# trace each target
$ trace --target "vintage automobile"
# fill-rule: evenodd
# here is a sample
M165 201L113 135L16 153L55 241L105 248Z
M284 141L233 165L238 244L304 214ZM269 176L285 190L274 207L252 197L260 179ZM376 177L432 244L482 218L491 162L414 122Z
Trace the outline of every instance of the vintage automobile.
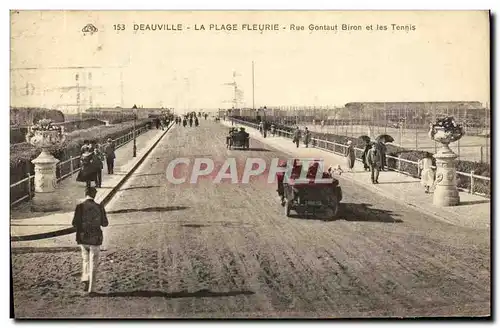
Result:
M249 149L249 135L244 130L238 131L234 130L236 129L231 129L229 134L230 135L226 137L226 142L228 150L229 149L240 148L245 149Z
M301 178L301 174L303 169L302 164L296 160L289 178L285 178L284 175L278 177L278 181L281 177L282 185L279 183L278 192L282 198L282 204L285 210L285 215L290 218L292 209L300 216L306 215L311 213L314 215L320 214L325 215L330 219L334 219L338 214L340 201L342 200L342 191L338 180L332 177L331 172L322 172L322 181L316 180L316 173L319 167L318 159L309 167L305 178Z

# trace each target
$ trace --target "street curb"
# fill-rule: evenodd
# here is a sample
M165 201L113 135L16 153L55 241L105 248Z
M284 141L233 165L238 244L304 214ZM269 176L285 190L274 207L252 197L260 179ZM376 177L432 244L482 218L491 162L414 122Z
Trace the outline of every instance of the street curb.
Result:
M109 202L119 189L126 181L137 169L144 161L146 158L154 149L175 124L176 123L172 123L165 131L153 144L121 179L105 197L101 200L100 204L104 206ZM64 229L48 232L37 234L17 236L11 236L11 242L30 241L51 238L69 234L76 232L75 227L70 227Z
M378 193L378 194L386 198L397 202L402 205L406 206L422 213L430 216L436 219L456 226L461 226L469 228L484 229L490 229L491 225L491 221L487 227L483 225L475 225L463 224L463 222L468 222L459 219L458 222L436 213L412 202L391 194L388 194L386 191L368 183L364 183L344 176L340 178L342 179L349 180L358 185L369 191L373 191L374 188ZM292 155L291 150L286 149L283 147L277 147L269 144L265 142L266 138L257 135L252 138L265 143L270 147L286 153ZM340 156L333 152L315 147L313 148L315 149L329 153ZM255 128L251 127L250 128L255 130ZM220 123L224 125L224 123Z
M104 198L100 203L101 205L105 206L111 199L115 195L118 190L126 181L137 169L144 161L149 154L154 150L159 143L170 130L174 125L176 123L172 123L169 127L167 127L165 131L154 143L144 154L133 166L128 172L113 188Z

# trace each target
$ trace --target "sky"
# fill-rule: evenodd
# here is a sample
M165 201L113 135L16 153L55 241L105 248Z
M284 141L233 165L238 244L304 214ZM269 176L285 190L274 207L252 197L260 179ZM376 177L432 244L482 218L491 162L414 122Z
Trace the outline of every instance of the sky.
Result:
M224 83L232 83L234 73L239 88L243 91L241 106L252 107L255 98L255 106L341 106L347 102L372 101L489 101L489 18L487 12L327 12L286 12L251 12L81 11L23 11L11 13L11 102L13 106L25 106L77 108L75 73L80 75L80 106L89 105L89 97L84 88L91 86L93 106L115 106L174 107L182 111L188 108L206 109L230 107L234 89ZM182 24L183 31L134 31L134 24ZM308 25L361 25L363 31L308 31ZM279 24L279 31L241 31L242 24ZM209 30L209 24L237 24L239 31L223 31ZM391 24L416 26L414 31L394 31ZM84 35L81 28L90 23L98 29L97 33ZM365 28L369 25L388 25L388 31L370 31ZM303 31L290 31L290 24L306 27ZM81 70L67 69L75 66L98 67ZM205 25L206 31L195 31L195 25ZM252 86L252 60L254 64L254 90ZM125 25L125 30L117 30L119 24ZM22 70L34 66L38 70ZM92 73L91 84L87 73Z

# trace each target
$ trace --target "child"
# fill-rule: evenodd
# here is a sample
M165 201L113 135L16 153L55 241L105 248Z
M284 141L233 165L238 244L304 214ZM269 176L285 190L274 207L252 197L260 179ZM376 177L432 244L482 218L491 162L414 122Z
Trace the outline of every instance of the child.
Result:
M421 183L424 187L425 189L425 193L429 193L430 192L430 188L434 185L435 177L435 173L433 168L432 167L432 154L428 153L427 153L426 157L420 160L419 160L418 164L420 169L421 169Z

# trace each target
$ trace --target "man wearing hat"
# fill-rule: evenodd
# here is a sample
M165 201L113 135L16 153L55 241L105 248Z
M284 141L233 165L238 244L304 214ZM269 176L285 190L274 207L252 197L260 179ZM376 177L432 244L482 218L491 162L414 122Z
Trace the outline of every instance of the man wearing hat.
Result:
M104 146L104 153L106 157L106 159L108 174L113 174L114 172L114 161L116 157L115 154L115 146L112 139L108 138L106 143Z

